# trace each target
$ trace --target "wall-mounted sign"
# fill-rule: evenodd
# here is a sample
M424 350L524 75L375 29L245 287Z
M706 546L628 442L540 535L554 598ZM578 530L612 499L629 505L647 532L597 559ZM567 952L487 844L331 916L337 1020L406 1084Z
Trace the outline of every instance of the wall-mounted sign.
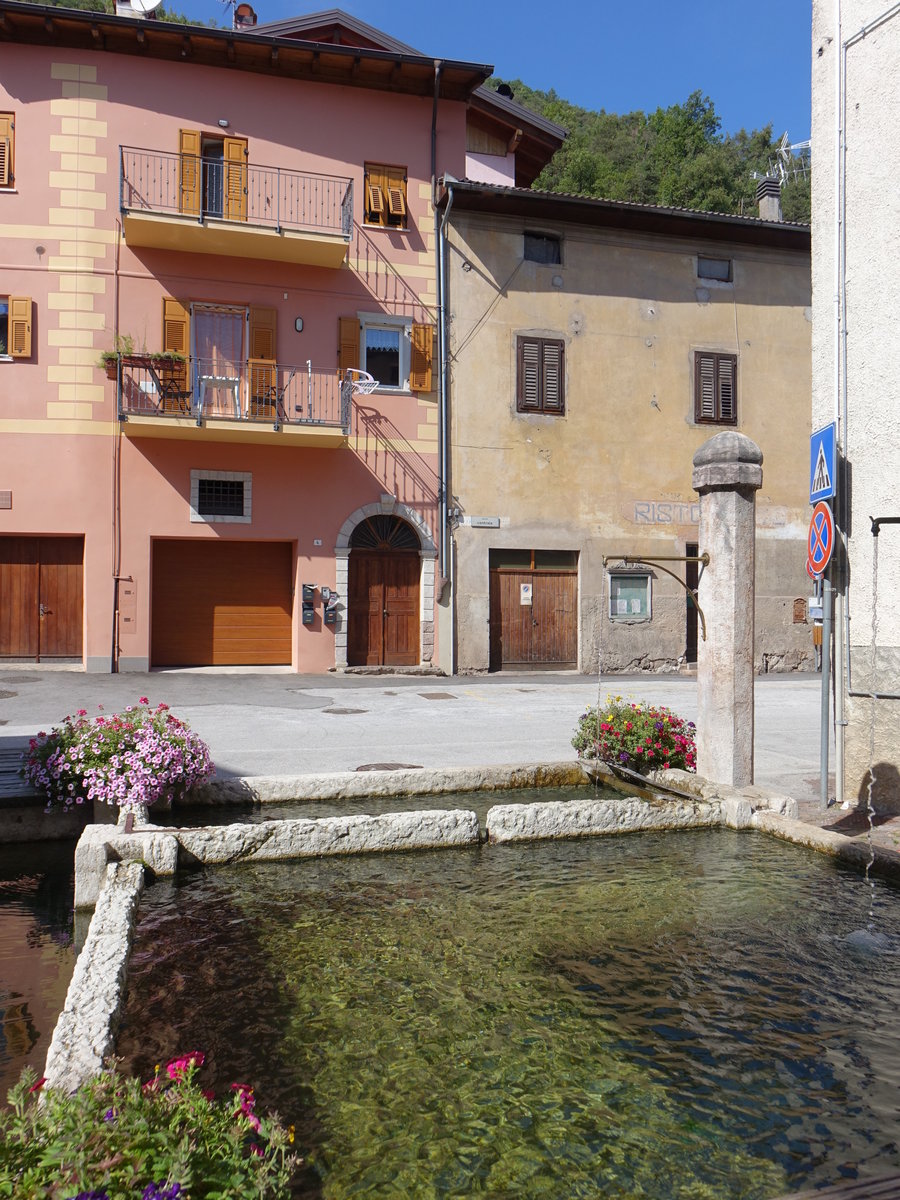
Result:
M533 602L533 585L530 583L522 583L520 586L520 606L531 606Z
M496 516L494 517L479 517L473 516L469 518L470 525L474 528L500 528L500 518Z

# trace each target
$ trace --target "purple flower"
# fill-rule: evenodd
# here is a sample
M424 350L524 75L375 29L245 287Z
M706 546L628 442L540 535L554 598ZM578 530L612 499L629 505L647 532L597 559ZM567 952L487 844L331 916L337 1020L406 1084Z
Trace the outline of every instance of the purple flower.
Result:
M168 1186L165 1180L158 1183L152 1183L147 1186L142 1195L142 1200L176 1200L181 1191L181 1183L175 1182Z
M94 1189L96 1190L82 1192L73 1197L70 1197L69 1200L109 1200L108 1193L102 1189Z

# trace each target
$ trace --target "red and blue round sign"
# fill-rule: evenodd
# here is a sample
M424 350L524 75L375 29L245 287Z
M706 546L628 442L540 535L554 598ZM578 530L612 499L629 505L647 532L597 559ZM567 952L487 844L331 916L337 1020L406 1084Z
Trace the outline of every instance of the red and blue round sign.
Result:
M810 522L808 541L807 571L814 578L820 576L827 566L833 552L835 537L833 516L829 505L825 501L821 501L814 506Z

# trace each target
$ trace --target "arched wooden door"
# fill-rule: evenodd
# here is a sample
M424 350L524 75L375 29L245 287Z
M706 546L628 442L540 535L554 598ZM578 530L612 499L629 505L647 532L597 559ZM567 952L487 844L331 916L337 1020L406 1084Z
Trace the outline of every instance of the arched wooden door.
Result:
M387 516L370 517L356 527L350 541L348 599L348 666L410 666L419 664L420 623L419 604L420 559L418 538L412 527L398 518Z

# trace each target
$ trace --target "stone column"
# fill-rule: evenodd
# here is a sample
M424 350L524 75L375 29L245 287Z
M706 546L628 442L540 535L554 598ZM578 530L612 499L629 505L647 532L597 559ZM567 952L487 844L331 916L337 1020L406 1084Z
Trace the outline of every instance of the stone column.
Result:
M753 783L754 690L755 494L762 484L762 451L751 439L734 431L722 431L707 441L694 456L693 486L700 496L699 552L709 552L710 564L703 569L699 586L699 602L706 621L706 641L701 640L698 649L697 773L715 782L741 787Z

